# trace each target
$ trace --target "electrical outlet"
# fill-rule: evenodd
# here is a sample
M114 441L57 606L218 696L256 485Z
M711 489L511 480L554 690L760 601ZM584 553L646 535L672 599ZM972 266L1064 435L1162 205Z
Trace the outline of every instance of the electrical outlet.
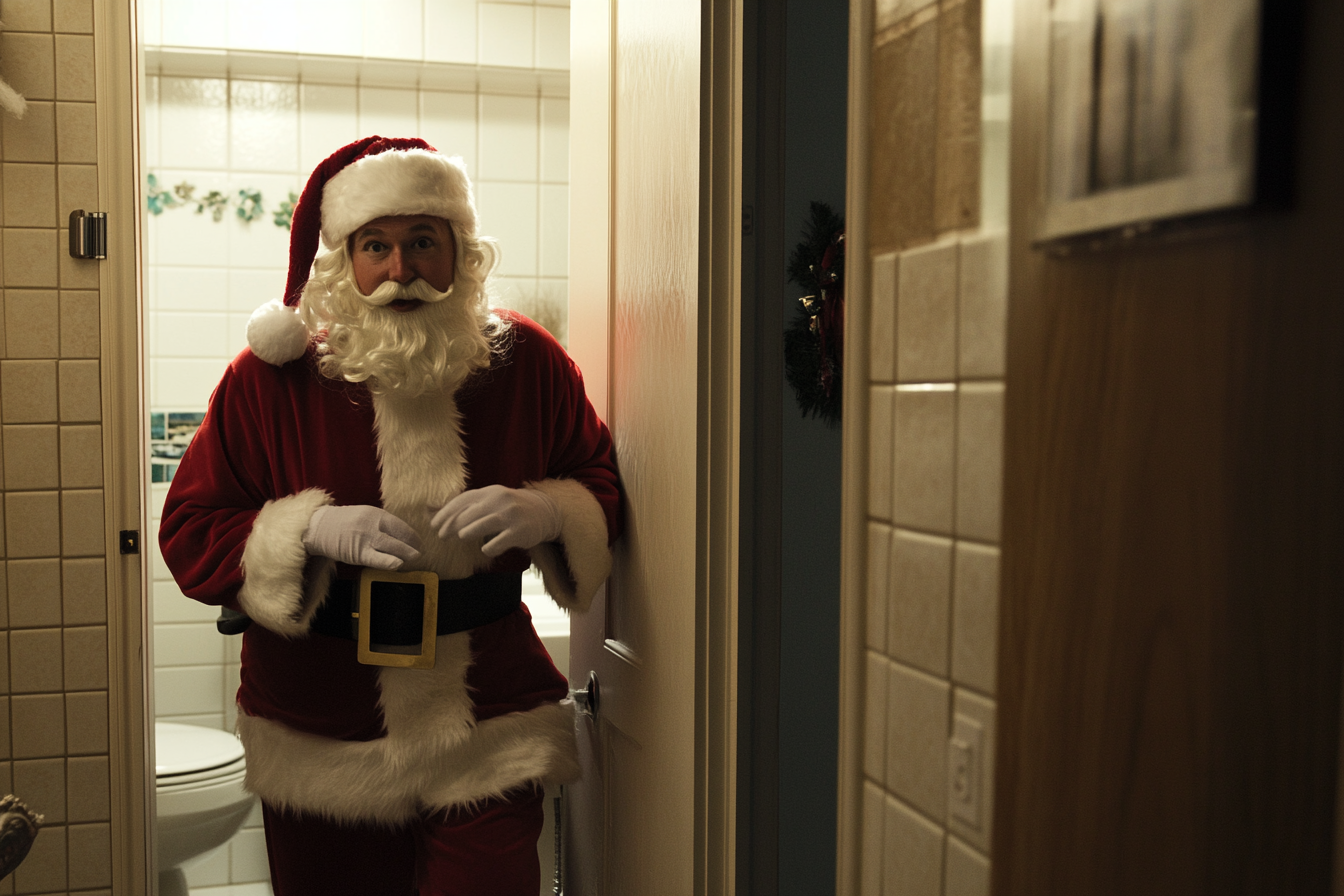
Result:
M978 830L981 824L981 804L983 749L983 729L977 721L958 713L954 718L952 735L948 745L948 805L950 814L969 826Z

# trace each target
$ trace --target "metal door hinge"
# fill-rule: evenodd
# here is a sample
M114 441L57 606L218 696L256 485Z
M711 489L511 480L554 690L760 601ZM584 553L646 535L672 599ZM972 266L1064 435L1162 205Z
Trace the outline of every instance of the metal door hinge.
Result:
M79 259L105 259L107 246L107 212L85 212L82 208L71 211L69 218L69 253L71 257Z

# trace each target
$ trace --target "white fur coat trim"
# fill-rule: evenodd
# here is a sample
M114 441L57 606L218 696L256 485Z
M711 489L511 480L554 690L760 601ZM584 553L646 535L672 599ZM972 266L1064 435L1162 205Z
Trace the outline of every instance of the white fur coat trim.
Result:
M374 741L340 741L298 732L266 719L238 714L238 731L247 752L246 787L270 806L320 815L336 821L401 824L426 811L473 805L532 781L544 785L573 782L578 776L572 703L547 704L524 713L514 713L479 722L470 736L437 753L393 733Z
M561 509L563 520L560 543L544 543L531 549L530 557L541 574L546 591L561 608L573 611L587 611L596 592L611 573L612 558L608 545L608 530L605 516L598 501L584 485L578 481L549 479L526 485L550 496Z
M306 636L312 618L325 596L335 571L335 562L324 558L310 558L303 546L302 539L313 513L320 507L333 503L331 496L321 489L314 488L266 503L258 513L243 550L241 564L244 580L238 596L241 609L257 623L276 633L289 638Z
M321 207L322 239L329 251L343 244L347 237L358 228L376 218L391 215L433 215L456 223L469 235L475 236L477 223L472 189L461 158L418 149L384 152L357 160L331 177L324 187Z

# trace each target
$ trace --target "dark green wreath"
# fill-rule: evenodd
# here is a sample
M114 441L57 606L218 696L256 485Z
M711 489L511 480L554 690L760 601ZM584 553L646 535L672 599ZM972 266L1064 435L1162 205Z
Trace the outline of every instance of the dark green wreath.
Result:
M803 240L792 252L788 267L788 279L810 293L799 299L800 307L785 331L785 373L804 416L818 417L834 428L841 421L844 311L843 290L844 256L844 221L827 204L813 201Z

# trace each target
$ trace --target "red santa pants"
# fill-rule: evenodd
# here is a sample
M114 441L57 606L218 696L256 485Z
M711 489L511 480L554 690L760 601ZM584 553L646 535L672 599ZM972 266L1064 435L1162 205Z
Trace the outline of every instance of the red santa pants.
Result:
M311 816L279 811L262 804L274 896L527 896L536 896L541 886L537 844L543 825L543 789L529 787L486 802L474 811L457 809L425 816L411 824L397 829L373 825L347 826Z

